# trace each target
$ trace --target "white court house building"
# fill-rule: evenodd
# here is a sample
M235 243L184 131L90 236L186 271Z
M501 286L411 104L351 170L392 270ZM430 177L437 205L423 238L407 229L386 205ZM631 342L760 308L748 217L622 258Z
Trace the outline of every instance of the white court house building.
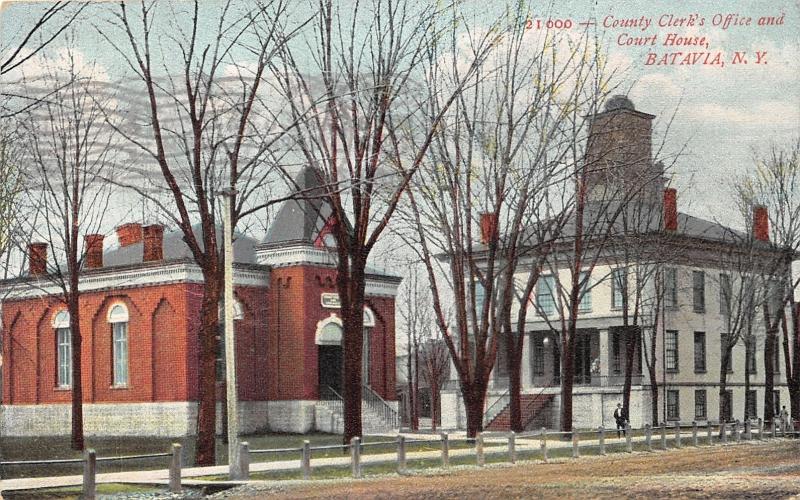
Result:
M732 271L721 257L746 240L753 251L771 259L780 250L770 243L766 208L755 207L752 236L726 227L718 223L678 212L676 190L667 186L662 165L652 159L652 121L656 116L637 111L629 99L618 96L608 100L604 110L593 117L587 159L607 166L587 178L587 214L615 206L611 203L595 203L599 197L628 192L637 181L640 189L613 224L625 226L627 249L617 244L605 246L593 268L578 309L573 398L573 427L580 428L614 427L614 407L623 401L625 366L625 337L622 280L627 280L628 312L632 313L637 276L648 275L641 270L655 265L662 293L656 294L655 278L641 278L639 324L642 335L635 351L629 417L632 428L652 423L651 385L658 387L657 421L718 422L720 405L724 405L726 420L744 419L746 404L750 417L763 417L765 327L760 308L752 320L750 340L735 343L727 375L726 396L720 399L720 372L724 340L731 321L731 303L726 300L740 271ZM522 418L525 429L558 428L560 400L559 307L566 307L559 298L557 282L569 283L570 268L545 264L531 301L523 347L522 370ZM483 427L488 430L509 430L508 381L501 344L487 396ZM442 428L466 428L466 414L457 381L450 381L442 395ZM782 347L782 332L775 351L774 400L775 414L789 402ZM655 376L652 380L646 365L655 327ZM529 269L520 267L518 278L524 284ZM746 362L750 373L749 392L745 387ZM571 234L575 226L565 228L563 234ZM566 242L561 251L568 251L572 247Z

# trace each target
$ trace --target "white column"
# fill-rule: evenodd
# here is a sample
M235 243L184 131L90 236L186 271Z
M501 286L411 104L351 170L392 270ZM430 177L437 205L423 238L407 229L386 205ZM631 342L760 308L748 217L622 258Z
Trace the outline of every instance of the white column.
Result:
M526 333L523 339L521 363L521 384L523 389L531 386L531 362L530 353L531 347L530 345L531 335Z
M608 385L608 378L610 371L610 364L611 362L610 355L609 332L608 327L604 329L599 329L599 348L600 370L601 382L603 386Z

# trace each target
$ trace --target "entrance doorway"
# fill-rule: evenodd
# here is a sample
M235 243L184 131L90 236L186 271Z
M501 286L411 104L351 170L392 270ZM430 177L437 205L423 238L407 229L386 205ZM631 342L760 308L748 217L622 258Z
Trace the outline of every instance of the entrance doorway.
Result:
M320 399L324 400L339 399L336 395L341 395L342 391L342 364L343 360L342 347L339 345L318 345L318 373L319 379Z
M341 398L342 388L343 356L342 341L343 331L341 320L334 315L318 323L316 338L318 361L318 383L319 399L324 400L337 400Z

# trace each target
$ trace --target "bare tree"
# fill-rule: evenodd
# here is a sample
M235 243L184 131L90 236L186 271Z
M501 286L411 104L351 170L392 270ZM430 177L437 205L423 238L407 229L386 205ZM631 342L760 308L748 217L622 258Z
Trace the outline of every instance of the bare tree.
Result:
M423 361L420 372L430 391L431 413L432 430L435 431L440 421L441 413L441 391L449 376L450 358L449 352L445 342L440 336L434 336L432 328L422 345L421 354Z
M421 343L432 326L432 317L430 313L430 298L423 287L417 271L410 262L408 267L413 270L404 278L404 298L401 303L399 314L406 330L406 346L407 358L406 362L409 422L411 429L415 431L419 429L419 399L420 353Z
M437 131L426 168L421 171L409 196L408 224L415 229L408 238L426 266L432 288L437 324L452 357L467 414L467 433L472 436L481 429L486 392L501 343L505 342L511 387L512 426L520 429L520 364L529 300L545 258L549 255L570 212L567 193L557 190L571 174L580 140L608 81L604 78L594 39L588 34L573 44L551 32L532 41L524 29L527 7L510 8L501 20L502 36L486 65L472 78L471 84L447 113L443 126ZM454 321L448 321L444 306L452 302ZM518 275L521 265L528 265L520 287ZM458 78L459 67L444 68ZM441 268L437 255L447 256ZM516 306L519 314L514 319L511 313ZM475 232L480 234L480 244L476 242Z
M4 33L11 33L9 46L0 46L0 79L20 69L28 62L39 55L58 38L78 19L90 2L56 1L44 5L40 13L35 19L32 25L19 27L13 19L9 19L8 9L2 23ZM31 96L24 92L16 91L20 82L16 81L4 87L0 94L4 102L0 104L0 118L6 119L37 104L45 96ZM15 106L7 106L9 101L14 102ZM37 7L28 6L29 10Z
M453 103L484 57L494 36L488 33L474 40L474 50L461 76L451 87L436 89L435 97L443 103L442 109L433 111L428 106L433 96L417 92L416 84L437 69L436 62L447 55L441 52L442 46L454 40L460 22L453 8L404 0L375 0L347 5L336 5L330 0L321 0L312 33L285 47L276 74L291 111L290 122L298 122L312 109L292 136L300 157L318 170L333 212L331 219L337 254L337 283L343 323L343 356L344 442L361 434L361 379L362 331L366 263L371 252L392 218L399 200L423 160L444 112ZM313 72L319 72L322 82L317 86Z
M764 420L775 419L773 394L775 362L778 357L776 350L782 351L790 397L792 419L800 421L800 330L797 305L794 296L800 282L800 278L793 276L792 265L800 252L800 139L795 139L790 145L783 147L775 145L765 154L757 156L755 160L756 166L751 175L741 180L738 186L743 199L751 206L761 207L763 211L756 210L748 222L754 226L758 237L765 245L768 240L772 249L770 263L761 266L761 286L765 287L761 295L761 306L766 334L764 349L765 377ZM779 344L781 330L783 334L783 343Z
M46 274L40 277L44 284L55 284L60 291L58 299L64 303L69 314L69 331L71 350L71 373L64 373L61 383L71 388L72 410L71 444L73 449L82 450L84 446L81 373L82 343L79 278L90 242L84 243L81 238L99 233L109 204L111 186L102 180L116 168L117 145L112 134L106 126L102 107L111 107L112 96L92 83L93 74L79 71L73 53L70 49L62 62L45 58L45 74L37 83L30 82L24 87L33 99L45 93L49 97L39 105L18 116L25 148L26 175L25 198L32 212L40 212L41 216L26 220L26 224L35 223L24 229L33 240L45 241L54 254Z
M262 198L265 186L274 176L276 162L280 159L275 145L291 124L278 128L274 98L266 81L269 67L280 48L304 22L285 32L282 27L288 14L288 3L282 0L245 2L228 1L212 5L201 2L159 2L143 0L137 3L120 2L110 26L97 27L102 36L121 55L138 82L136 94L144 94L144 127L136 121L116 130L140 151L147 166L139 177L116 182L146 198L178 227L203 275L198 379L199 401L196 462L200 465L214 464L215 402L215 359L217 347L218 310L223 276L219 243L221 239L219 193L231 187L235 192L232 202L232 227L236 228L242 219L286 198ZM114 34L122 34L122 45ZM153 169L161 178L152 177Z

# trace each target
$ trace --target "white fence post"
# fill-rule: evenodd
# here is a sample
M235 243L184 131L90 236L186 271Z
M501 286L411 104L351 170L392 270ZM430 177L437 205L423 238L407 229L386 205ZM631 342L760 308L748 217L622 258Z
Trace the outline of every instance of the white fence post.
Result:
M578 433L574 428L572 431L572 444L573 458L579 458L580 456L579 445L579 437Z
M724 420L720 422L720 433L721 439L723 444L727 444L728 439L726 426L726 422Z
M545 427L542 427L541 436L541 443L540 445L543 457L543 461L546 462L548 461L547 442L546 437L547 431Z
M311 456L310 443L308 440L304 440L303 443L302 451L301 466L303 474L303 479L308 480L311 478Z
M676 448L680 448L682 447L681 438L681 433L680 422L676 420L675 425L675 446Z
M515 464L516 462L516 433L513 431L511 431L508 437L508 447L509 459L510 463Z
M737 419L734 424L734 438L736 443L739 443L741 440L740 423L741 422Z
M626 447L626 453L631 453L632 451L632 440L630 424L627 421L625 424Z
M713 426L711 421L707 419L706 423L707 433L707 437L708 445L711 446L714 444L713 437Z
M750 419L749 418L744 422L744 426L745 438L747 440L752 440L752 427Z
M476 462L479 467L483 467L485 463L484 450L484 446L482 433L478 432L475 438Z
M441 435L441 452L442 464L443 468L449 467L449 438L448 434L443 432Z
M398 435L397 442L397 470L398 474L403 474L406 470L406 457L405 436L401 435Z
M651 440L652 436L652 430L650 424L645 424L645 442L646 450L650 452L652 452L652 444Z
M238 452L239 454L239 463L240 471L239 469L240 480L249 480L250 461L249 444L248 442L244 441L240 443Z
M602 425L598 428L599 440L600 455L606 455L605 438L605 431Z
M663 450L667 450L667 436L666 438L667 423L663 422L660 430L661 432L661 446Z
M172 446L172 454L169 473L169 490L173 493L181 493L181 479L182 457L182 445L175 442Z
M352 438L350 443L351 453L352 477L356 479L361 478L361 465L360 461L361 449L360 437L357 436Z
M692 434L693 444L694 448L699 446L698 431L698 425L696 421L692 421Z
M84 454L84 463L83 480L82 499L93 500L96 498L96 453L94 449L87 449Z

